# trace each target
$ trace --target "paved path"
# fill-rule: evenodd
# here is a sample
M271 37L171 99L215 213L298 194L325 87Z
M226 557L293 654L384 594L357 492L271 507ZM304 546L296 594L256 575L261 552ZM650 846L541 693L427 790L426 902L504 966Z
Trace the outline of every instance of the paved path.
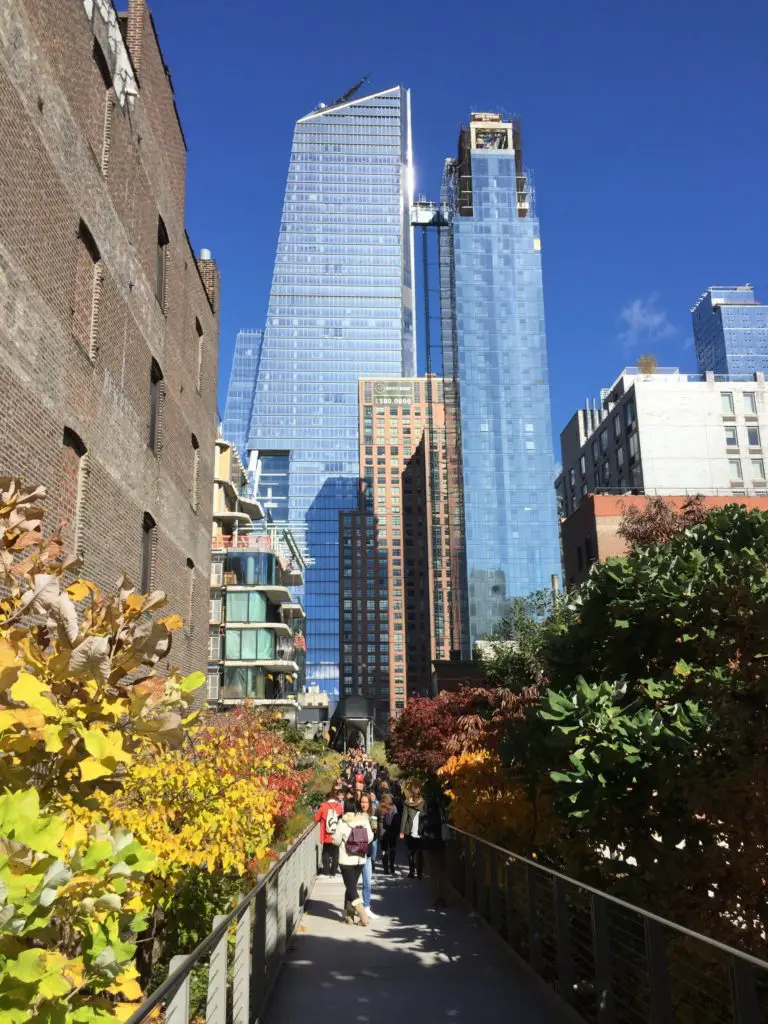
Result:
M575 1020L568 1008L488 933L481 922L456 906L440 912L429 908L427 883L374 874L372 907L381 917L366 928L343 924L339 916L344 897L341 880L318 878L268 1011L266 1024L434 1024L445 1021L460 1024L551 1024Z

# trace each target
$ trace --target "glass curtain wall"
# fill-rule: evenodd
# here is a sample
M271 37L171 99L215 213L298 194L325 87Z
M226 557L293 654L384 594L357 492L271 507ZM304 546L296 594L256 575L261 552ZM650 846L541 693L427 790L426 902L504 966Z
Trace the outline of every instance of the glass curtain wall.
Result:
M248 449L281 461L273 464L273 519L288 521L307 555L304 596L307 619L307 682L335 694L339 687L339 512L357 507L358 479L357 381L360 377L411 376L415 374L410 218L411 178L409 92L398 86L380 93L321 107L299 120L295 129L268 312L254 394Z
M222 425L222 437L236 445L247 466L246 444L251 418L255 384L257 376L263 336L261 331L241 330L237 336Z
M443 196L448 205L451 238L445 240L440 254L451 266L443 266L443 318L446 373L454 375L458 402L470 643L483 638L508 611L511 598L551 586L551 575L561 573L556 512L539 228L527 175L523 170L518 125L497 115L483 114L461 133L459 159L446 164Z

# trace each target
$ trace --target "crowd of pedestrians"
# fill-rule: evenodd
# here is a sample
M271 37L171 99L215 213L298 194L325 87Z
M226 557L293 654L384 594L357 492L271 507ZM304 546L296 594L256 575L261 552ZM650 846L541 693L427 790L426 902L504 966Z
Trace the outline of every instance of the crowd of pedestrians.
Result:
M421 880L426 870L434 907L445 906L445 822L441 799L437 796L425 800L419 785L412 783L402 786L397 779L391 778L386 767L375 762L360 747L349 750L341 765L341 775L314 814L320 825L320 840L322 847L322 869L325 876L334 877L340 872L345 886L342 919L347 923L358 923L364 926L379 916L371 908L372 882L376 869L391 877L398 875L398 840L403 840L407 851L408 878ZM362 896L358 891L362 881Z

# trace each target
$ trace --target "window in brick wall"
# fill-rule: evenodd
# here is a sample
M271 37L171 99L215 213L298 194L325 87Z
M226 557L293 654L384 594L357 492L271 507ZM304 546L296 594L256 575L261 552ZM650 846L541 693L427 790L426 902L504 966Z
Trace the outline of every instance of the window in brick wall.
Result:
M91 361L95 360L98 348L98 335L103 273L103 264L99 250L87 226L81 221L78 229L74 281L74 292L71 305L73 336Z
M192 458L192 469L191 492L190 498L192 507L196 514L199 509L199 482L200 460L200 450L199 443L195 435L191 434Z
M195 565L191 558L186 558L187 578L187 608L185 626L185 630L188 635L192 634L193 624L193 616L195 593Z
M202 326L197 318L195 320L195 328L196 332L198 349L197 358L197 372L196 385L198 393L202 391L203 373L204 341L204 335Z
M102 174L106 176L108 171L112 134L112 119L115 100L112 85L112 77L104 53L98 42L94 38L93 51L93 58L100 74L104 90L101 131L101 137L99 141L100 152L96 154L99 159Z
M158 301L164 314L167 313L167 284L169 253L169 237L163 220L160 216L158 220L156 262L156 287L155 292Z
M74 553L82 558L84 553L84 520L87 478L89 470L89 457L86 447L80 437L68 427L64 427L62 443L62 468L61 501L62 518L66 521L68 534L72 541Z
M146 511L143 516L140 573L140 588L142 593L147 594L151 592L153 580L155 555L156 531L156 524L153 517Z
M148 446L155 455L159 456L161 447L162 419L164 399L164 381L162 371L154 357L151 362L150 381L149 423L148 430Z

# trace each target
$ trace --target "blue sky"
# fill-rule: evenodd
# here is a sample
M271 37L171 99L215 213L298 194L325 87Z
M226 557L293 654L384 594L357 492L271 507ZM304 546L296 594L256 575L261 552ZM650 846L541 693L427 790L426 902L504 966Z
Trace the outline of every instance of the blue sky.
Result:
M535 0L359 3L257 2L242 0L150 0L189 147L187 221L194 247L211 247L223 274L219 399L222 410L236 330L263 326L294 122L321 101L332 100L366 73L374 90L402 82L412 90L417 191L436 197L444 158L454 154L458 128L471 109L504 109L521 115L525 161L533 171L543 240L544 286L555 438L584 397L594 396L641 353L654 352L660 364L694 369L689 308L708 284L754 283L758 297L768 302L768 106L767 97L768 4L761 0Z

